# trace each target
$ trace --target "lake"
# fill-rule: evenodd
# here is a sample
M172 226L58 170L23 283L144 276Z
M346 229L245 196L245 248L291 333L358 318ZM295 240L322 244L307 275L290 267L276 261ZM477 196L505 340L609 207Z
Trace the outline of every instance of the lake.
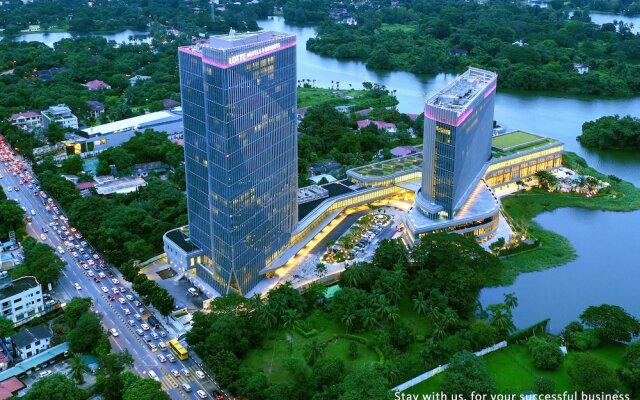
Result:
M590 165L607 174L613 174L640 186L640 155L636 153L611 151L607 152L593 151L583 148L575 139L581 132L581 127L584 122L601 116L614 114L640 116L640 97L625 99L613 99L571 98L525 93L509 93L499 92L496 99L495 118L500 124L509 130L519 129L553 137L564 141L566 149L578 153L588 161ZM399 101L398 110L407 113L416 113L421 112L426 97L445 85L455 75L441 74L434 76L420 76L407 72L384 72L374 71L366 67L365 63L357 61L346 61L323 57L306 50L306 41L316 35L314 27L298 27L287 24L281 16L257 22L263 29L295 33L298 38L297 55L298 79L306 79L315 80L315 86L331 87L332 81L340 81L340 88L360 88L363 81L377 82L396 92Z
M592 22L601 25L605 23L609 23L615 21L622 21L628 24L633 24L631 31L634 33L640 33L640 16L633 17L629 17L615 14L602 13L591 11L590 15Z
M515 292L520 304L513 312L514 322L518 328L527 327L546 318L551 318L550 327L552 332L557 333L570 322L577 319L587 306L607 303L621 306L634 315L640 318L640 304L636 294L640 285L640 251L630 249L630 245L638 236L637 228L640 224L640 211L623 213L588 210L577 208L564 208L539 215L535 220L545 228L561 234L570 240L578 255L575 260L561 267L520 275L511 286L485 289L480 293L480 300L483 306L501 302L505 293Z
M43 43L53 48L54 43L63 39L76 37L89 36L87 35L76 35L66 32L54 32L52 33L30 33L17 36L12 40L22 42L35 41ZM142 43L150 43L151 39L148 32L142 32L130 30L126 30L113 34L90 34L93 36L100 36L110 41L114 41L119 44Z

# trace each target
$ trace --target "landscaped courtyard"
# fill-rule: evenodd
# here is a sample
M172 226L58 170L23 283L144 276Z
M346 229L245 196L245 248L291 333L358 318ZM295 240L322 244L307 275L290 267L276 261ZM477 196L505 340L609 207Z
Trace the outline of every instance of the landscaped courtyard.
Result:
M573 392L574 390L570 383L570 379L567 371L576 352L570 351L562 365L556 371L545 371L537 368L533 365L529 351L525 345L511 345L505 348L486 355L482 357L490 374L494 379L499 393L526 393L532 391L535 379L542 376L552 379L555 383L555 393L561 393L565 391ZM609 344L600 348L587 351L601 359L607 366L614 370L621 367L624 353L626 346L619 344ZM436 393L440 391L440 386L443 374L440 374L406 390L405 393L420 394Z

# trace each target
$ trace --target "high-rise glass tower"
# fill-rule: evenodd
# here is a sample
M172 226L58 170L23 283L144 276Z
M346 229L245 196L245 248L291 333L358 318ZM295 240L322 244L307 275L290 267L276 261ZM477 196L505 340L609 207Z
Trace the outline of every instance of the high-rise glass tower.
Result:
M491 141L493 129L494 101L497 79L496 73L470 67L466 72L459 76L455 80L426 101L423 147L423 155L424 159L421 190L416 194L416 204L423 213L432 218L453 218L456 212L464 205L482 177L491 156Z
M224 296L233 290L244 295L262 279L260 271L281 252L288 242L297 222L296 55L296 35L271 32L232 34L210 38L208 42L179 48L180 81L184 123L185 161L190 239L204 254L195 266L197 275Z

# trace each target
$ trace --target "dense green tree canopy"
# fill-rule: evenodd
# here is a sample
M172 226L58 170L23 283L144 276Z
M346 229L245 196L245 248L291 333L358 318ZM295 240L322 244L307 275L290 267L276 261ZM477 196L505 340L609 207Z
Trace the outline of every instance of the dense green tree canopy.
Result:
M25 261L10 272L13 278L25 276L35 276L39 283L45 286L49 283L55 284L60 276L61 272L65 265L60 259L51 247L43 243L38 242L34 239L30 237L23 241L22 245L24 249Z
M495 391L495 384L492 378L488 373L483 360L471 353L467 352L460 352L453 356L449 363L448 367L443 373L441 388L444 393L455 394L463 394L466 398L470 398L472 392L489 395Z
M613 393L618 384L615 372L608 367L601 359L594 355L587 353L578 353L574 355L571 365L568 368L568 373L575 390L590 394Z
M640 119L629 115L622 117L616 115L614 116L605 116L593 121L588 121L582 124L582 135L578 136L578 140L584 145L588 147L600 149L625 149L640 150Z
M31 387L23 398L26 400L39 400L43 399L56 400L83 400L87 398L87 393L83 390L77 387L75 383L63 374L54 374L47 377L37 380Z
M621 307L613 305L604 304L599 306L590 306L579 316L584 324L593 328L602 339L625 342L631 341L632 339L640 334L640 322L634 317L630 315Z

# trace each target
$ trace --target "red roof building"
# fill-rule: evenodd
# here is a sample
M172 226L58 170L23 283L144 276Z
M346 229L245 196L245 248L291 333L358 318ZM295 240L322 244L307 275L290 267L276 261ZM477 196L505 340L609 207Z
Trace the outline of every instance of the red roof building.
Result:
M24 383L17 378L13 377L0 382L0 400L4 400L9 398L13 396L20 390L26 387Z
M92 90L111 89L111 86L104 82L100 80L94 80L87 82L85 86L90 90Z

